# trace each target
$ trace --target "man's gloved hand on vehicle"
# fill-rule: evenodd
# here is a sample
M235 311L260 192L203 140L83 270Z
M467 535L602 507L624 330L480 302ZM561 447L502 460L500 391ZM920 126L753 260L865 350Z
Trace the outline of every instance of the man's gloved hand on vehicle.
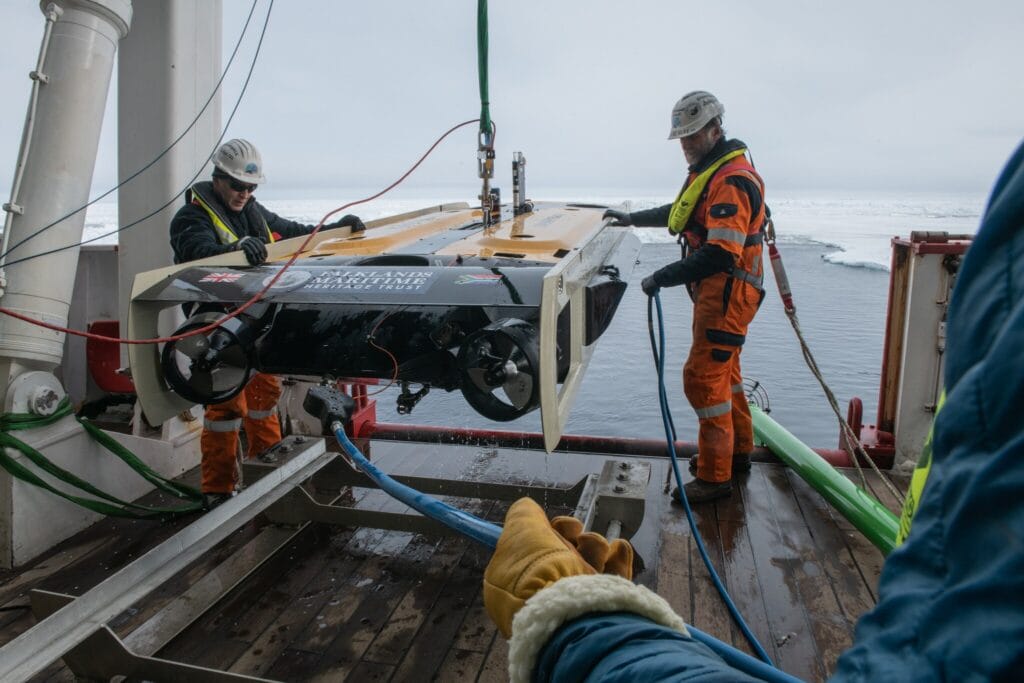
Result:
M608 219L612 219L611 225L618 226L630 226L633 224L631 214L628 212L612 209L608 209L603 213L603 218Z
M268 254L266 246L260 239L252 236L247 236L233 243L231 251L243 251L249 264L255 266L265 262Z
M325 228L330 229L345 227L350 227L352 233L362 232L366 229L365 226L359 217L351 214L347 214L336 222L324 226Z
M581 521L571 517L557 517L549 522L542 508L530 498L522 498L512 505L506 516L504 528L493 556L485 572L483 592L486 609L505 637L511 636L513 616L532 596L560 579L576 575L613 574L631 580L634 553L631 544L619 538L610 543L600 534L583 531Z

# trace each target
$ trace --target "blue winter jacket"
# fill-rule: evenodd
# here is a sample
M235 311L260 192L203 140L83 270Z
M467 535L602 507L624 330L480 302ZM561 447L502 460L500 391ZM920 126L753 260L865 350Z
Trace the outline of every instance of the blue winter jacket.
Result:
M879 582L879 603L858 622L853 646L840 657L833 682L901 681L1024 681L1024 145L1018 148L995 185L979 231L959 271L949 311L945 381L947 400L935 422L932 465L907 542L888 556ZM634 615L604 614L586 616L563 626L547 643L534 670L534 681L696 681L751 680L726 665L704 646Z

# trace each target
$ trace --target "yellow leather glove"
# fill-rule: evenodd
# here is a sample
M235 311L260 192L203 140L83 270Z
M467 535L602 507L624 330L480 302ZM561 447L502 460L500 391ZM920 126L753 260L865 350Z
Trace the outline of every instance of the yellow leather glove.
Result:
M506 515L505 524L494 554L484 574L483 596L488 613L506 638L510 637L513 617L526 601L538 592L562 578L571 576L610 573L632 580L633 549L627 541L618 539L610 543L600 534L582 531L582 524L573 517L557 517L550 524L543 510L533 499L523 498L513 504Z

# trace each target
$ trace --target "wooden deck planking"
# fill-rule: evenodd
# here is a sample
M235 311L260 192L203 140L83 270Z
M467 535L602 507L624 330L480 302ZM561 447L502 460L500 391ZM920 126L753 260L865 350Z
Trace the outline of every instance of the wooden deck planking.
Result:
M869 469L864 472L868 484L869 490L885 507L898 516L902 510L902 503L889 489L882 480L882 477L886 477L887 481L901 491L906 491L908 481L902 481L899 477L884 473L880 475Z
M863 535L852 523L833 508L829 507L828 512L837 527L842 533L843 538L850 550L851 554L873 597L873 601L877 601L877 589L878 581L885 558L882 552ZM844 468L839 470L859 486L859 478L854 468Z
M224 654L219 660L218 667L227 668L252 648L259 635L265 632L281 613L294 606L295 598L294 593L277 590L283 585L289 586L287 575L298 568L293 556L286 552L275 557L210 611L160 652L161 656L186 661L203 653L224 650ZM372 530L356 530L334 529L327 533L331 541L325 551L329 559L345 553L359 555L362 547L383 538L383 532ZM337 566L331 568L330 561L322 565L314 562L309 573L327 572L328 578L341 580L347 577L347 573L340 577L335 575L355 569L356 561L346 562L344 558ZM266 672L273 664L273 659L264 656L260 667ZM301 570L296 577L296 583L307 577ZM277 638L287 639L286 631L278 631ZM355 493L356 499L364 498L364 492ZM378 498L380 506L386 504L386 500Z
M318 672L309 679L316 681L342 681L359 662L398 606L404 596L415 586L424 566L432 563L439 545L451 542L457 542L464 556L466 544L459 539L451 538L439 541L418 535L406 548L401 557L397 557L388 565L389 569L385 580L373 586L366 597L359 605L348 625L337 632L330 646L324 650L318 665ZM457 562L447 563L448 569L457 566ZM452 559L460 557L459 553L454 553Z
M169 658L283 680L506 680L507 646L483 609L480 584L488 553L459 538L432 539L411 533L321 528L265 565L159 654ZM751 474L738 477L732 498L695 507L698 523L716 567L755 634L784 671L809 680L822 680L850 640L852 621L872 605L882 555L792 472L775 465L756 464ZM671 506L663 487L668 462L653 459L645 522L633 540L647 567L636 580L657 590L687 621L749 653L750 649L721 602L696 551L682 508ZM581 455L522 453L480 448L375 444L375 461L386 471L451 478L569 486L587 473L600 471L603 458ZM87 585L153 543L147 522L122 528L119 552L106 552L111 541L78 537L51 560L55 574L40 566L34 574L13 575L0 589L0 599L15 605L28 585ZM399 511L405 507L380 492L357 489L358 506ZM507 505L458 498L457 505L500 521ZM158 608L148 601L133 614L117 618L118 631L127 632ZM0 623L0 641L24 630L3 625L33 621L14 612ZM185 585L202 573L198 562L175 579ZM38 680L70 680L58 664ZM232 535L237 546L256 533L255 528ZM173 591L166 587L152 600L165 601ZM177 530L162 529L155 535L165 537Z
M435 602L425 616L423 624L410 644L392 680L415 682L433 679L445 660L450 649L448 645L455 639L466 613L481 589L481 578L489 553L476 545L470 545L448 577Z
M274 606L266 610L273 618L266 622L261 630L254 624L249 624L242 635L251 637L248 649L230 665L230 671L257 676L265 675L289 643L288 634L298 632L315 614L320 604L329 599L335 586L334 580L346 578L355 569L357 561L354 557L347 566L338 558L356 531L352 529L345 529L327 538L331 549L314 557L307 557L283 577L274 590L273 599L266 601ZM277 599L278 594L285 598Z
M864 576L845 533L836 523L827 501L791 470L786 468L786 475L795 494L805 522L819 552L823 567L829 577L839 605L846 620L853 625L859 616L873 607L876 601L873 581Z
M464 654L458 643L467 633L467 620L474 620L477 626L468 626L480 641L494 643L496 629L482 610L482 574L491 553L477 544L469 544L455 569L442 579L444 584L428 613L424 615L394 674L394 681L447 680L444 673L454 667L463 671L466 678L475 679L486 662L486 652L477 657ZM577 480L582 475L567 459L557 455L541 457L543 461L537 460L538 454L532 453L526 464L526 473L518 479L528 485L537 485L542 482L556 484ZM470 464L463 471L470 472L470 479L487 480L491 464L501 461L491 449L479 449L477 453L467 449L460 452L458 459L469 460ZM484 518L499 524L504 518L508 503L485 505ZM473 501L477 506L484 501Z
M289 643L289 633L296 633L304 627L326 601L333 595L339 581L343 581L354 571L360 559L344 554L357 533L356 529L335 529L325 528L321 531L325 537L319 553L302 558L275 584L273 596L282 598L269 601L272 605L266 612L274 617L260 629L251 623L246 634L250 639L250 646L230 667L231 671L253 675L261 675L267 672ZM346 505L356 505L365 496L366 490L358 490L346 493L343 499Z
M285 577L283 584L274 588L283 595L283 600L275 600L273 619L254 629L248 650L231 665L231 670L252 675L262 675L279 667L276 662L279 658L289 662L292 670L301 671L300 665L307 664L314 669L323 652L335 637L334 631L326 624L347 622L360 597L369 593L362 588L373 583L390 557L400 556L413 538L412 533L389 533L385 531L369 529L348 530L333 528L328 531L332 539L330 548L314 548L302 560L311 565L310 570ZM370 489L356 489L348 503L369 510L403 511L406 506ZM288 590L288 586L299 586L300 596ZM298 656L296 652L311 653L316 656ZM419 467L427 466L420 460Z
M502 635L497 635L492 644L477 678L478 683L506 683L508 679L508 642Z
M691 535L688 539L691 578L690 583L692 594L692 618L687 621L696 625L705 632L725 642L731 642L731 618L702 559L695 539ZM704 541L705 548L716 571L721 578L725 575L725 562L722 551L723 545L718 522L715 504L697 504L692 507L697 528ZM677 514L686 515L680 508Z
M393 675L395 667L392 665L370 662L363 660L358 663L351 673L350 678L354 681L372 683L378 681L384 682L390 680Z
M476 680L478 674L483 665L485 657L484 653L468 650L464 650L453 648L448 653L432 680L445 681L471 681Z
M774 663L788 673L805 680L820 680L823 673L815 646L811 627L792 573L798 559L796 551L787 542L787 538L776 517L775 508L777 493L772 490L778 485L764 476L763 469L778 466L755 464L748 479L744 498L747 512L747 526L768 618L768 625L775 651Z
M796 590L811 628L811 638L826 676L831 672L838 657L852 643L852 628L843 615L829 577L822 564L821 552L808 528L784 468L778 467L763 467L760 472L770 484L768 489L772 496L773 508L787 548L792 549L793 555L790 565L791 584Z
M725 565L723 579L737 608L755 637L771 658L776 658L774 642L768 627L767 613L760 578L757 573L754 555L747 526L744 499L748 494L746 484L751 475L747 473L741 473L735 478L733 496L716 503ZM731 641L733 646L756 657L753 647L731 617Z
M654 547L656 563L652 566L656 577L651 588L668 601L671 607L689 623L693 617L693 603L691 585L690 539L691 533L685 514L680 514L680 509L665 506L658 517L657 527L662 530L657 540L658 545ZM666 497L661 477L652 472L652 481L657 480L653 485L656 489L656 496ZM637 551L644 555L644 549L642 545ZM650 485L648 491L648 500L652 497ZM652 560L645 558L650 568Z

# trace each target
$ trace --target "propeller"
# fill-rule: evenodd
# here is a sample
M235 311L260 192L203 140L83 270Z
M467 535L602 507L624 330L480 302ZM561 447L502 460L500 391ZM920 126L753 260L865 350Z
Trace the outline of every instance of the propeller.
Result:
M254 370L249 350L244 343L246 322L235 318L218 328L206 334L196 335L165 344L161 356L161 366L165 379L173 391L182 397L200 404L214 404L228 400L244 389ZM176 331L175 336L204 327L220 317L219 313L203 313L192 318Z
M460 349L458 356L461 390L468 403L481 414L496 421L510 421L528 413L539 405L539 363L537 333L533 325L517 319L504 319L491 324L468 337Z

